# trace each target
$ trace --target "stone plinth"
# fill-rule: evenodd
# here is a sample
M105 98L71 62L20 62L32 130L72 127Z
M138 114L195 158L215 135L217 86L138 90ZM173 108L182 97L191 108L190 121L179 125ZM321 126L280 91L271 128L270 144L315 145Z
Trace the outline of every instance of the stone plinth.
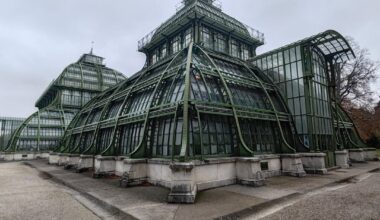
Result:
M265 184L265 180L263 174L261 170L260 159L258 158L237 158L236 161L236 170L237 182L244 185L257 186L261 186Z
M61 153L59 154L58 155L59 159L58 162L58 166L62 166L66 165L68 156L70 154Z
M65 169L77 168L78 164L79 164L80 156L79 154L71 154L67 155L67 161L66 159Z
M146 159L125 159L121 160L120 165L116 164L116 175L118 175L123 177L122 181L125 186L129 186L138 185L143 183L147 181L148 177L147 172L147 168L148 164Z
M115 158L115 175L119 176L123 176L124 172L124 159L126 159L126 157L120 156L116 157Z
M35 158L38 159L48 159L49 157L49 153L43 152L45 153L39 153L35 155Z
M4 154L4 160L7 161L13 161L14 159L14 154L12 153L8 153Z
M265 155L261 155L255 156L260 159L260 164L267 163L267 169L263 169L263 167L261 170L264 176L264 178L270 178L275 176L279 176L282 174L281 167L281 160L279 155L271 154L267 154Z
M363 151L364 155L364 159L367 161L375 161L379 160L379 158L377 154L377 149L375 148L364 148Z
M336 165L344 169L350 168L349 167L349 154L347 150L342 150L344 151L335 151L335 153Z
M327 174L327 168L326 170L325 160L326 154L324 153L301 153L302 158L301 159L303 167L306 173L317 174Z
M285 175L300 177L302 177L306 175L306 173L303 167L302 160L302 156L298 154L282 154L281 157L282 169L282 173Z
M195 176L193 171L194 165L192 162L188 163L180 163L174 162L169 165L171 172L171 183L170 192L168 196L168 203L194 203L197 193L197 186L195 183Z
M361 148L357 149L349 149L349 159L353 162L358 162L360 163L365 162L365 158L363 149L359 149Z
M56 165L58 164L59 160L59 155L56 153L50 153L49 156L49 164Z
M80 157L76 168L78 173L79 172L80 172L93 168L94 164L94 156L92 155L80 155Z
M199 191L208 189L213 188L234 184L237 182L236 167L236 162L237 158L209 158L211 159L206 159L202 161L197 160L193 162L195 166L194 168L195 176L195 180L197 187Z
M172 180L171 176L172 172L170 168L171 160L167 159L148 159L147 162L147 175L149 183L156 185L162 186L167 188L171 188L171 180Z
M94 175L95 177L103 175L112 174L114 174L116 169L116 162L115 157L111 156L103 156L99 155L95 157L95 170Z

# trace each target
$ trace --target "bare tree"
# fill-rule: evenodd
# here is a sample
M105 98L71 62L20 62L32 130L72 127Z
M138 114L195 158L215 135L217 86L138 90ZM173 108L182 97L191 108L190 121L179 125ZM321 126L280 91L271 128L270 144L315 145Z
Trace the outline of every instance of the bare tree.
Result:
M342 63L338 72L342 75L338 79L337 85L339 86L337 93L341 104L346 103L352 103L359 106L371 106L373 102L373 95L374 93L371 89L371 85L377 78L377 72L380 67L380 63L375 61L371 60L369 56L369 51L360 47L355 41L350 38L349 39L352 47L356 55L355 59Z

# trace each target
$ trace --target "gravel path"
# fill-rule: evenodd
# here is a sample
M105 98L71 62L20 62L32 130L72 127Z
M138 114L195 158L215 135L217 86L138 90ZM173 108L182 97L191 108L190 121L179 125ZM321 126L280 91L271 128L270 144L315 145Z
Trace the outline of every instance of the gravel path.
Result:
M36 219L43 220L67 220L79 219L82 220L96 220L100 218L81 204L75 197L80 197L76 193L64 187L49 181L46 177L42 176L34 169L24 165L20 162L14 162L10 163L0 163L0 220L24 220L22 219L32 220Z

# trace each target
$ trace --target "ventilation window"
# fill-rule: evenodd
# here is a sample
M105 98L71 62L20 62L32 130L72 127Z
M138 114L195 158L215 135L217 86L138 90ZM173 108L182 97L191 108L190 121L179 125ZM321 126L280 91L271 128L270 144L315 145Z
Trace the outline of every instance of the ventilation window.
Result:
M260 163L261 169L262 171L266 171L270 169L269 168L268 162L262 162Z

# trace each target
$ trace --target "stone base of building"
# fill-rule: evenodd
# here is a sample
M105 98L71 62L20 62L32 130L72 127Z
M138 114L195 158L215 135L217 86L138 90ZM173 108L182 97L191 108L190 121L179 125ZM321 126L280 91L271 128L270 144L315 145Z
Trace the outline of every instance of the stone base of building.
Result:
M168 201L174 203L194 203L198 191L235 184L236 183L255 187L264 185L266 179L274 176L285 175L300 177L306 176L306 172L324 174L327 172L325 161L326 153L299 153L297 154L265 155L258 155L254 157L244 158L240 157L234 158L217 158L205 159L201 161L195 160L183 163L179 162L174 162L169 159L130 159L125 157L103 156L79 155L59 155L58 161L62 160L66 158L67 163L76 167L78 171L94 167L94 177L99 177L105 175L116 175L121 177L120 184L127 187L141 184L147 182L151 184L169 188L170 192L168 197ZM349 155L355 158L357 152L363 155L363 150L354 149L350 151L335 151L337 165L343 168L348 168ZM57 161L53 154L48 161Z
M126 186L136 185L145 182L165 187L171 189L167 200L172 203L194 203L198 191L235 184L240 184L257 187L265 184L265 179L271 177L283 174L297 176L305 176L300 155L262 155L251 158L218 158L206 159L202 161L196 160L184 163L176 162L164 159L131 159L119 157L96 157L96 166L97 174L106 173L113 173L119 176L122 176L121 183ZM281 166L286 169L281 170Z
M32 152L18 153L9 153L5 152L0 154L0 160L7 161L14 161L31 160L43 158L48 158L48 153L36 153Z
M349 152L347 150L343 150L341 151L335 151L335 155L336 165L344 169L350 168L349 167Z
M118 158L116 162L116 167L115 174L122 177L120 184L121 185L128 186L139 185L145 182L147 182L148 178L147 169L148 164L147 163L147 159L134 159L122 158Z
M48 163L52 165L58 165L59 159L60 158L58 154L53 152L49 154L49 159Z
M48 159L49 157L49 153L48 153L44 152L46 153L38 153L35 155L35 159Z
M324 153L302 153L300 154L303 167L306 173L315 174L327 174L327 171L325 161L326 154Z
M263 174L265 179L268 178L275 177L273 176L278 176L282 175L281 164L281 159L280 155L270 154L266 154L264 155L257 155L256 157L260 159L260 163L261 171Z
M76 171L79 173L93 168L94 166L94 156L92 155L80 155L78 163L76 166Z
M236 161L236 177L237 183L244 185L255 186L261 186L265 185L265 179L264 175L262 171L261 163L259 158L237 158Z
M65 169L69 169L74 168L75 170L77 166L78 166L80 158L80 155L78 154L69 154L68 156L67 154L67 159L65 165Z
M116 166L116 157L112 156L100 156L100 155L95 157L94 168L94 177L99 177L104 175L115 174Z
M302 158L303 157L299 154L283 154L281 155L282 173L285 175L293 176L298 177L302 177L306 175L306 173L303 167Z
M377 149L375 148L363 148L364 158L364 160L369 161L378 161L379 159L378 155L377 154Z
M59 159L58 162L58 166L65 166L67 162L68 156L70 154L63 153L59 153L61 154L58 154Z
M349 157L350 161L354 162L361 163L365 162L365 159L364 150L359 148L357 149L349 149Z

